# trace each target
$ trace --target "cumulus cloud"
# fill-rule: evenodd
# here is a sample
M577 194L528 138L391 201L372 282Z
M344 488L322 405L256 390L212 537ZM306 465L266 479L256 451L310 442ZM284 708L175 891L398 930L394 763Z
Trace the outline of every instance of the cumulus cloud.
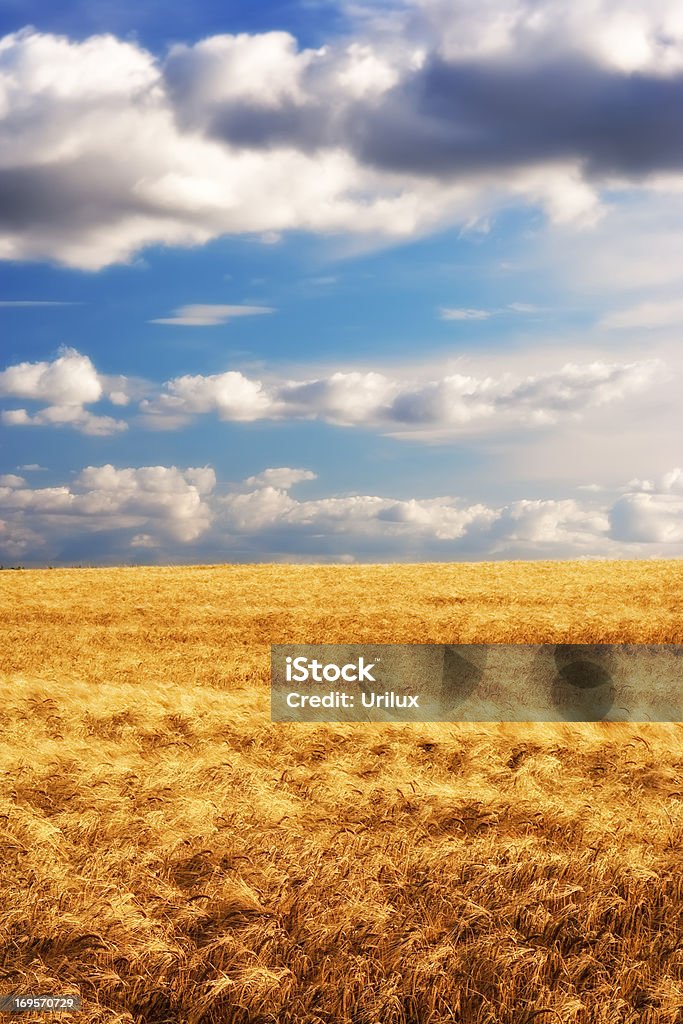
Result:
M270 307L242 305L230 305L192 304L183 306L175 310L173 315L169 317L152 319L151 323L185 326L212 326L224 324L235 318L267 314L275 311Z
M124 534L129 542L133 536L143 534L151 538L156 546L168 541L185 544L195 540L207 530L212 520L212 512L208 499L215 487L215 473L209 466L182 470L175 467L155 466L122 469L105 465L97 467L87 467L69 484L44 488L31 488L20 477L0 478L0 515L5 526L4 539L11 538L11 544L3 550L3 533L0 533L0 549L12 555L23 554L38 560L46 552L58 550L61 543L91 534ZM18 536L23 536L26 543L18 546Z
M521 0L513 6L504 6L497 0L400 0L387 6L394 16L403 12L400 30L404 33L426 24L430 27L432 39L439 39L442 51L451 59L471 57L492 58L514 53L520 60L540 51L549 57L564 52L583 52L605 66L631 72L657 71L664 74L679 70L683 65L680 48L683 37L683 25L677 0L653 0L646 8L637 0L577 0L569 6L561 0L546 0L541 4L531 0ZM361 5L361 9L374 15L374 4Z
M72 349L63 349L60 355L53 362L21 363L10 367L0 373L0 395L37 400L46 400L56 404L71 405L81 405L98 401L102 395L102 386L97 373L90 359Z
M299 501L289 493L289 487L272 485L249 491L250 480L245 480L242 492L231 494L221 500L219 518L232 533L255 535L265 543L282 542L287 538L305 545L314 537L324 537L331 543L342 536L347 546L350 538L365 548L374 544L379 551L391 551L394 558L404 558L404 550L441 551L441 558L475 551L498 555L510 550L544 551L550 550L582 552L608 540L608 521L604 511L584 508L573 500L523 500L501 507L467 503L456 497L400 500L372 495L356 495Z
M683 469L674 469L658 480L656 502L651 495L641 495L647 502L637 508L630 525L626 525L623 501L640 497L631 493L611 503L605 499L522 499L501 505L467 502L457 497L396 499L375 495L353 495L307 500L296 499L289 491L304 478L305 471L270 469L246 479L236 491L216 498L216 527L220 536L230 535L237 546L249 541L263 554L279 547L302 555L314 549L326 558L331 551L359 553L369 559L380 555L400 560L411 557L465 558L470 557L522 557L641 556L683 552Z
M209 376L184 376L168 382L158 397L143 401L141 409L148 424L161 428L178 426L196 414L215 413L223 420L240 421L295 419L317 419L343 426L357 426L377 429L400 436L405 434L449 437L480 432L494 433L512 426L526 428L553 425L564 419L580 417L589 409L628 398L651 385L662 368L655 359L624 363L608 363L600 360L585 364L569 363L554 371L525 376L506 373L496 377L448 372L438 379L394 378L375 371L341 371L307 379L255 379L235 370Z
M62 427L68 426L86 435L95 436L108 436L127 430L127 424L112 417L96 415L78 405L65 405L61 406L49 406L31 415L24 409L3 410L0 414L1 422L7 426Z
M455 494L437 497L399 499L377 494L334 495L315 499L299 499L290 492L297 484L316 477L310 470L271 467L238 483L218 487L211 467L183 468L158 466L125 469L108 465L85 468L70 484L34 489L12 474L0 481L0 554L38 563L48 557L58 560L67 549L77 561L84 552L97 551L96 560L164 560L172 552L175 561L260 560L289 556L293 560L377 560L497 558L640 557L683 554L683 469L673 469L648 490L635 480L620 497L596 496L521 499L502 504L466 501Z
M133 397L148 394L139 402L139 423L155 430L178 429L199 415L214 414L224 421L239 422L298 420L318 420L344 427L371 429L400 438L421 438L427 441L451 440L459 437L498 436L511 429L531 430L582 420L590 411L628 400L652 388L666 376L664 364L658 360L569 362L554 370L546 368L531 374L499 370L495 376L435 367L427 371L412 367L399 376L372 370L348 370L301 377L250 376L236 369L213 375L183 375L162 386L99 374L90 359L72 349L62 349L54 360L10 366L0 374L0 395L10 399L32 401L42 406L32 412L22 406L0 409L0 421L9 427L68 427L93 436L109 436L128 429L127 422L86 407L105 400L115 406L125 406Z
M224 420L249 421L268 415L270 401L261 381L251 380L238 371L229 371L222 374L209 376L195 375L185 375L166 383L164 394L153 400L142 400L141 409L148 424L162 428L168 426L172 428L185 422L191 415L216 411Z
M406 237L451 223L469 224L511 200L543 205L556 221L594 223L600 213L602 188L647 187L658 175L681 176L683 151L678 114L683 96L683 30L676 0L654 0L646 6L633 0L521 1L512 7L501 0L416 0L398 4L388 19L358 16L349 33L317 49L301 48L288 32L225 34L173 47L157 57L136 42L103 35L80 40L27 30L0 39L0 259L54 259L72 266L95 268L126 259L149 244L196 245L227 233L251 233L267 242L289 229Z
M51 403L32 414L24 408L4 409L0 414L1 421L8 426L71 427L85 434L100 436L110 435L127 429L127 423L111 417L95 414L86 409L86 405L96 403L105 397L105 389L108 379L98 373L90 359L71 348L63 348L53 361L25 362L11 366L0 373L0 396L15 399L23 399ZM128 398L124 391L116 390L107 395L111 402L118 405L127 404ZM124 378L116 378L119 387L126 383Z
M78 491L76 499L78 513L86 517L115 516L129 523L133 518L138 526L153 523L179 541L190 541L199 536L210 523L210 511L205 499L215 488L215 473L210 467L194 468L182 471L174 467L155 466L136 469L117 469L111 465L85 468L75 481Z
M681 148L670 138L681 89L683 34L672 9L622 16L614 3L579 2L583 30L569 38L562 31L569 21L552 1L540 6L532 0L517 5L513 17L505 4L464 0L449 4L413 4L411 30L383 51L377 41L336 50L297 52L286 33L272 33L267 41L274 82L258 88L256 75L265 50L262 38L221 37L172 50L165 71L181 110L193 125L199 120L210 134L234 143L272 148L287 140L306 150L339 145L351 150L360 164L433 177L466 177L473 173L562 161L585 166L588 176L606 173L630 175L680 164ZM247 88L235 74L250 50L253 59ZM615 51L625 54L629 32L633 53L627 62L614 62ZM352 88L361 67L365 67L365 89ZM668 47L657 46L663 27L670 34ZM610 46L595 47L595 35L606 35ZM648 45L663 63L644 57ZM493 48L484 41L497 36ZM626 127L620 114L630 113Z
M656 492L662 494L683 494L683 469L676 467L671 470L661 475L655 480L635 478L629 481L627 485L621 489L625 492Z
M611 508L609 518L612 535L617 539L630 542L669 544L683 541L683 468L677 467L662 475L657 481L635 479L625 488L626 492Z
M610 511L609 517L612 534L616 539L632 542L651 543L670 543L683 541L683 497L672 494L651 494L642 492L626 495L619 499Z
M663 475L661 479L660 488L666 493L672 493L683 494L683 468L676 467Z
M0 557L15 560L21 560L27 553L33 555L37 561L45 551L45 539L44 535L29 528L20 521L9 521L0 517Z

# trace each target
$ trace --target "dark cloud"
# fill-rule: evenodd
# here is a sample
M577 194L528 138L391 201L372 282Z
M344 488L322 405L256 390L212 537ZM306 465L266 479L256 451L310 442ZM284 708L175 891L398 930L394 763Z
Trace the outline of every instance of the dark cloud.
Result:
M209 119L208 131L212 136L242 147L271 148L291 145L310 152L327 145L336 145L344 135L343 130L335 129L333 112L320 103L307 105L292 105L279 108L272 108L249 104L234 104L218 106Z
M449 63L433 55L420 70L411 73L378 100L350 100L338 91L306 96L306 102L286 102L273 106L238 103L213 104L203 119L211 136L242 146L260 148L289 145L308 151L332 144L350 150L359 161L385 171L451 178L551 162L580 160L589 179L613 174L638 179L655 172L683 168L683 75L665 77L606 68L579 56L536 64L486 60Z
M67 234L76 234L79 229L118 222L123 215L155 213L155 206L139 197L121 182L118 170L96 160L77 159L50 162L42 165L27 165L0 169L0 227L15 231L38 223L48 230L55 229L63 230Z
M566 159L580 159L589 176L612 173L637 176L683 166L683 76L664 78L613 71L577 59L533 67L494 62L449 64L434 58L425 67L391 91L380 106L350 120L353 147L361 159L381 168L427 174L457 175Z

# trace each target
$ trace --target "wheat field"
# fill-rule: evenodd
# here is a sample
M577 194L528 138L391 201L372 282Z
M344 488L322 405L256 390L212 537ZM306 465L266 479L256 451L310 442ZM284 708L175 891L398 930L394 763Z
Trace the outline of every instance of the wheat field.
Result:
M0 842L0 993L81 993L84 1008L61 1021L238 1024L532 1024L675 1024L683 1020L683 725L502 725L272 724L269 717L269 644L292 642L678 643L683 641L683 563L650 561L377 566L238 566L4 571L0 573L1 685Z

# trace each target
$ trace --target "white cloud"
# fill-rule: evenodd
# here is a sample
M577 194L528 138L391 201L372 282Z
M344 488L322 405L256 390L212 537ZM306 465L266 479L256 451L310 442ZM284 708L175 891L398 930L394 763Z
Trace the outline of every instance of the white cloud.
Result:
M271 416L275 418L318 418L342 425L369 425L379 419L383 410L399 391L400 385L383 374L372 371L336 371L325 377L275 382L270 387Z
M214 490L216 476L211 468L206 467L182 471L174 467L154 466L135 469L117 469L111 465L83 469L76 482L79 492L76 498L78 512L84 516L118 516L126 520L135 519L141 525L153 523L176 539L185 542L196 539L207 527L211 519L210 510L204 498Z
M270 307L242 305L191 304L183 306L174 311L174 315L166 318L157 318L149 322L160 324L169 324L183 326L212 326L224 324L235 318L267 314L275 311Z
M683 494L683 468L677 467L662 475L660 486L661 490L667 493L672 493Z
M488 527L496 514L483 506L462 507L455 499L410 500L400 501L373 496L358 495L341 498L328 498L312 501L297 501L282 489L266 487L258 490L229 496L224 501L224 513L228 528L239 532L272 529L294 533L357 534L365 539L408 538L418 539L423 536L441 540L456 540L462 538L471 526Z
M604 499L522 499L502 505L469 504L456 497L398 500L374 495L355 495L298 501L288 491L301 477L295 473L276 481L279 470L268 470L243 482L241 491L217 499L217 527L237 536L237 543L247 537L266 552L278 543L299 554L316 546L322 555L337 549L338 540L347 552L353 545L370 556L381 551L391 559L402 560L413 555L447 557L489 556L502 557L577 557L588 556L637 557L683 553L683 470L677 469L665 475L658 485L669 493L627 496L629 500L644 498L629 526L626 522L623 497L611 505Z
M197 491L200 495L204 496L210 494L214 489L216 485L216 480L215 471L209 466L194 468L189 468L183 471L184 477Z
M15 479L0 484L0 553L3 557L20 555L35 564L49 557L58 560L65 545L76 561L83 549L98 561L117 560L260 560L325 561L360 559L364 561L517 557L530 558L677 556L683 554L683 470L675 469L660 479L653 493L632 489L614 500L593 495L581 499L521 499L502 504L468 502L456 496L399 499L374 494L354 494L299 501L289 492L298 482L316 477L311 471L273 467L228 488L218 489L210 466L183 470L173 467L117 468L107 465L86 468L68 485L33 489Z
M610 523L612 534L616 539L631 542L667 544L677 542L683 542L683 497L672 494L660 494L638 493L627 495L617 501L610 511Z
M68 426L86 435L95 436L108 436L127 430L127 423L111 417L96 415L78 405L47 406L31 416L24 408L9 410L3 410L0 414L1 421L8 426L63 427Z
M215 411L224 420L247 421L268 415L270 402L261 382L251 380L238 371L229 371L222 374L209 376L195 375L185 375L168 382L165 393L155 400L146 400L141 403L141 409L149 422L155 420L159 426L173 426L186 421L187 416Z
M670 544L683 541L683 468L676 467L661 476L657 482L635 479L630 482L623 497L619 498L610 511L609 517L612 534L616 539L632 542Z
M469 321L486 320L492 315L491 311L487 310L472 308L442 307L440 310L440 319L447 321L455 320L456 321Z
M0 39L0 233L0 259L49 259L90 270L128 259L147 244L198 245L225 234L250 234L269 244L288 229L402 239L452 224L481 224L509 201L542 206L558 224L598 224L605 190L649 189L659 174L680 180L683 161L678 132L683 36L678 0L576 2L523 0L511 7L500 0L414 0L387 17L357 18L349 34L317 49L302 48L288 32L224 34L173 47L159 59L136 42L103 35L77 40L27 29Z
M512 313L521 314L528 314L539 312L538 307L529 303L513 302L502 308L488 309L449 307L441 307L439 313L440 319L447 321L473 321L486 320L493 316Z
M326 376L298 379L254 379L236 370L210 376L184 376L166 383L163 394L142 403L141 410L151 426L174 428L194 415L213 412L225 420L241 421L295 419L318 419L343 426L358 426L380 430L395 436L453 437L483 433L496 434L511 428L532 429L582 417L589 410L628 398L652 386L663 369L656 359L613 364L600 359L587 364L567 363L557 370L522 376L508 372L496 377L447 372L439 378L422 378L416 373L401 379L373 371L335 371Z
M472 189L401 185L370 168L363 170L353 156L337 143L311 154L283 136L275 158L271 152L216 138L206 123L221 104L239 104L252 121L251 106L296 99L296 67L315 58L307 50L296 56L294 39L283 33L216 38L189 48L174 47L164 68L142 47L106 36L78 42L29 31L0 40L0 187L13 214L0 229L0 259L54 259L67 265L92 269L127 260L147 244L198 245L225 234L255 233L268 242L287 229L406 236L422 225L437 223L446 206L463 210ZM282 67L262 64L265 54L283 53ZM238 69L249 67L246 80Z
M286 490L298 483L315 479L317 475L309 470L284 467L269 468L258 474L245 479L244 484L251 487L260 487L269 486Z
M252 534L269 527L278 525L287 528L287 514L297 509L297 502L289 496L285 490L269 486L265 486L249 492L236 494L224 500L225 508L225 518L227 529L233 533L242 531Z
M9 367L0 373L0 396L51 403L32 414L24 408L5 409L0 412L0 419L6 426L70 427L88 435L105 436L127 430L127 423L111 417L95 414L86 409L85 405L96 403L105 397L107 378L100 375L89 358L70 348L61 348L58 356L51 362L21 363ZM118 390L108 395L109 400L118 405L127 404L128 398L124 391ZM119 386L125 384L125 378L117 378Z
M638 0L575 0L571 5L559 0L545 0L542 5L533 0L520 0L512 6L496 0L398 0L394 5L387 5L393 16L384 23L385 31L391 31L398 14L401 35L428 25L434 43L438 42L441 51L451 60L484 59L530 59L542 52L551 60L568 51L582 52L588 58L628 73L650 71L664 76L683 68L683 20L677 0L653 0L645 6ZM375 15L375 4L355 5Z
M215 487L215 473L209 466L182 470L175 467L156 466L118 469L111 465L85 468L71 484L46 488L31 488L22 483L0 483L0 513L8 529L21 526L30 528L33 537L43 537L43 546L48 548L59 542L90 533L126 531L153 537L156 545L169 540L181 543L193 542L207 530L212 520L212 513L208 499Z
M505 546L517 542L526 542L532 544L562 544L575 547L578 552L585 546L594 546L597 538L607 538L608 520L605 512L598 509L585 509L573 500L521 500L512 504L501 512L498 526Z
M0 373L0 395L9 397L42 400L61 405L81 405L96 402L102 397L102 386L96 370L89 358L72 349L64 348L53 362L22 363L9 367Z
M364 544L376 544L381 550L390 549L394 558L404 558L402 547L424 546L429 551L441 551L443 557L477 551L495 555L515 550L537 552L596 550L607 542L608 521L604 512L585 509L572 500L518 501L507 506L491 507L484 504L469 505L455 497L399 500L363 495L298 502L284 490L272 487L230 496L223 501L225 521L229 529L238 533L291 534L294 538L346 536Z
M170 87L183 111L192 117L192 124L198 118L206 115L212 105L233 102L252 103L267 109L292 100L303 100L307 97L302 84L303 73L317 55L313 50L299 52L294 38L285 31L273 31L258 35L241 34L212 36L194 45L175 44L169 53Z
M560 446L571 444L570 463L583 451L576 469L595 476L594 457L603 450L605 433L640 429L645 416L652 429L671 431L670 387L675 381L667 362L651 359L616 361L603 357L583 362L578 351L575 360L553 368L551 350L507 358L470 357L444 363L399 366L385 372L351 369L277 377L274 373L259 375L233 370L213 375L185 375L161 385L99 374L88 357L66 348L53 362L21 363L0 373L0 389L8 399L20 397L38 404L37 410L17 404L0 409L0 421L9 428L70 428L91 436L111 436L126 430L128 423L77 401L96 397L117 407L139 399L137 424L155 430L177 430L198 416L212 414L227 422L309 420L375 431L395 438L433 443L452 443L458 440L509 446L503 458L509 480L543 465L543 454L535 449L545 444L552 477L561 466L566 479L567 465ZM671 459L670 445L662 444L659 468ZM523 453L528 461L517 470L513 461ZM528 437L526 446L512 443L522 432ZM656 427L655 416L665 416L665 427Z

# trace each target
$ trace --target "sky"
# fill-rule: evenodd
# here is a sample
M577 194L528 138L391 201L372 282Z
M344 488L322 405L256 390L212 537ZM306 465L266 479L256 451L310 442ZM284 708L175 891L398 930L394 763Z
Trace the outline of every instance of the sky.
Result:
M96 0L0 0L0 565L9 566L264 562L357 562L680 557L683 553L683 479L680 330L683 323L683 10L678 0L377 0L369 4L328 0L178 4Z

